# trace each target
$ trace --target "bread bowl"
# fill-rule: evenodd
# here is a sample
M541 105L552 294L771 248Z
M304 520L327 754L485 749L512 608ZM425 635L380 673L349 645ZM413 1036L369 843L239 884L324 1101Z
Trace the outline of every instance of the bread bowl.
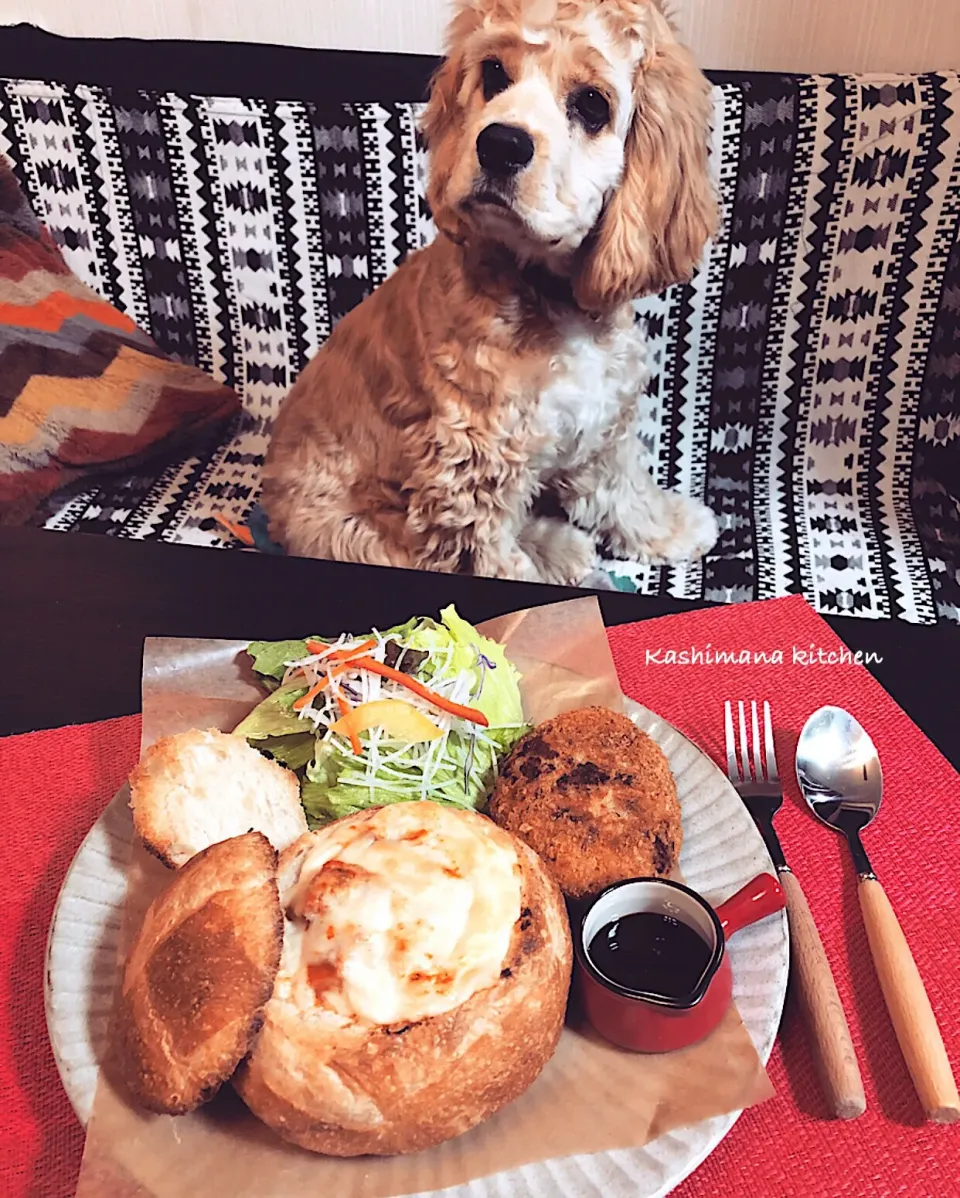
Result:
M287 847L308 829L300 797L300 784L295 774L259 753L244 738L212 729L186 731L157 741L146 750L130 777L131 804L136 832L148 850L171 868L179 868L197 853L215 843L258 829L278 851Z
M258 1040L234 1077L234 1086L254 1113L288 1141L317 1152L343 1156L415 1152L465 1132L519 1096L533 1082L555 1050L563 1022L571 970L571 943L562 896L534 852L480 814L428 802L412 802L371 809L304 836L281 855L278 883L286 916L282 959Z

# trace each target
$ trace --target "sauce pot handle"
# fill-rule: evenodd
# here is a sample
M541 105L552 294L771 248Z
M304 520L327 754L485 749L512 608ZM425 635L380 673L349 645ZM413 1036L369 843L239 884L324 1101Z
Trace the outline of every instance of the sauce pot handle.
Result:
M783 909L786 903L785 896L776 878L770 874L764 872L753 879L715 910L726 938L743 928Z

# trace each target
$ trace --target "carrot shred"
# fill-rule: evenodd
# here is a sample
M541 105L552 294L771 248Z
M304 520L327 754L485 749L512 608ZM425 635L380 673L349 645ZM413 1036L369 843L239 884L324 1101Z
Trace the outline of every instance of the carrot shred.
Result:
M376 638L371 638L352 648L335 651L330 657L333 661L342 662L349 660L358 655L363 655L367 653L372 649L376 647L377 643Z
M302 696L296 700L292 705L293 710L298 711L302 710L310 705L314 699L324 688L328 684L329 679L325 677L316 683Z
M233 521L228 518L221 513L214 513L214 519L232 536L243 544L248 547L254 547L255 542L252 534L248 528Z
M359 657L342 662L336 666L332 672L336 676L350 669L362 669L398 683L448 713L473 723L486 727L489 722L486 716L481 711L458 704L433 691L403 672L369 657Z
M331 681L331 677L327 675L314 684L307 692L293 703L293 710L300 711L307 707L313 700ZM346 717L352 709L346 698L338 689L336 696L341 715ZM362 746L357 733L351 730L349 737L353 752L357 755L362 755Z
M357 732L352 729L349 732L349 738L354 755L361 755L362 751L362 746ZM337 701L342 717L348 716L352 708L342 693L338 691L337 696Z

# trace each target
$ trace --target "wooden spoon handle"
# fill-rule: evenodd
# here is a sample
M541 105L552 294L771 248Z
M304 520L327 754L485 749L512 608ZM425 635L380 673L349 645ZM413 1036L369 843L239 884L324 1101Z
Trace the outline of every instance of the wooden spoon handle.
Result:
M960 1119L960 1098L936 1019L919 973L902 930L891 905L881 885L875 878L860 879L858 890L861 909L873 959L883 994L899 1044L919 1098L928 1118L938 1123L952 1123Z
M811 1035L822 1089L834 1114L841 1119L854 1119L865 1112L866 1102L861 1076L846 1017L820 936L799 882L789 870L779 874L780 883L786 895L790 931L793 976L796 982L802 1011Z

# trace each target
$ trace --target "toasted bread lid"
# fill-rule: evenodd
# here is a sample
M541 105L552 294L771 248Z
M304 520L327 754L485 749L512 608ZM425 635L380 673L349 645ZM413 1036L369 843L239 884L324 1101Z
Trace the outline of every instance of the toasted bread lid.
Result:
M186 1113L211 1098L251 1048L262 1023L264 1007L273 990L282 948L283 920L277 886L277 854L263 833L252 832L210 846L189 861L150 907L126 961L117 1015L118 1066L125 1082L138 1101L150 1110L173 1114Z

